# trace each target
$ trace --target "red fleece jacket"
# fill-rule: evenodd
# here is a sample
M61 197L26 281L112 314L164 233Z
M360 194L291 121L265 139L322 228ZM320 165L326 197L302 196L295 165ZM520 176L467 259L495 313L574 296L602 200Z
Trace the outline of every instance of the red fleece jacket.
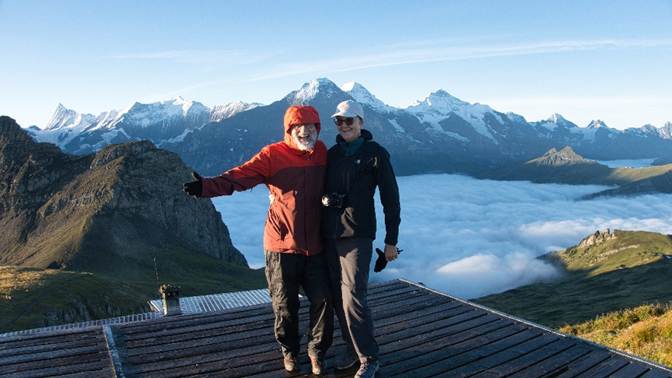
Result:
M293 126L300 124L315 124L319 133L320 126L319 117L316 110L309 106L291 106L285 114L285 140L265 146L261 151L244 164L229 170L216 177L204 178L202 197L212 197L231 194L235 191L243 191L262 183L268 187L271 199L264 230L264 250L275 252L314 255L322 252L320 235L321 197L323 193L327 151L326 146L318 140L312 152L302 151L293 146L290 131Z

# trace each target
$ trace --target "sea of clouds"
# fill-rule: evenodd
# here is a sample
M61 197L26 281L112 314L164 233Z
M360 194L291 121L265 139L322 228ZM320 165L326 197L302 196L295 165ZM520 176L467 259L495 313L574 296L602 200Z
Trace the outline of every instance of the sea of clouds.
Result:
M459 175L434 174L402 177L398 178L402 208L402 221L400 229L399 246L405 251L381 273L371 273L371 281L407 278L461 297L472 298L503 291L537 281L551 279L559 274L552 266L535 258L540 255L577 244L581 239L599 229L645 230L672 234L672 195L659 194L625 198L609 198L586 201L578 200L582 196L609 188L604 186L586 185L533 184L525 181L503 181L481 180ZM263 226L269 202L267 189L262 185L250 191L237 193L232 196L212 199L229 229L235 246L243 252L252 267L262 267L264 263L262 241ZM383 211L377 203L378 235L374 244L382 249L384 236Z

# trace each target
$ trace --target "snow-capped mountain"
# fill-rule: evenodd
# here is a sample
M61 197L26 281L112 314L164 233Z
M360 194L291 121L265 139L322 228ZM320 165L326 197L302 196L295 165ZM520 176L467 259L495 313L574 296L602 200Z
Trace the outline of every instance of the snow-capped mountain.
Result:
M179 142L190 132L212 121L216 122L260 105L238 102L215 106L212 110L199 102L177 97L169 100L152 103L136 102L124 109L104 112L97 116L78 113L59 104L52 117L45 127L40 130L31 129L30 132L38 141L58 144L64 151L76 154L82 154L94 152L109 144L147 139L159 146L169 142Z
M42 132L32 128L30 132L34 135L39 132L41 136L40 141L61 145L66 144L96 123L96 117L91 114L82 114L67 108L59 103L54 113Z
M587 127L589 129L595 129L604 128L608 129L608 127L603 121L598 119L599 120L592 120Z
M373 133L374 137L392 153L396 168L401 173L436 171L462 172L495 167L506 161L525 161L540 156L551 148L561 149L568 145L581 155L591 159L628 159L665 157L672 148L672 123L658 128L649 125L625 130L616 130L597 120L582 128L556 113L545 120L530 122L518 114L499 112L486 105L466 102L442 90L434 91L407 108L395 108L384 103L359 83L349 82L339 87L329 79L320 78L308 82L270 105L236 102L209 108L201 103L180 98L149 104L135 103L123 110L105 112L97 116L76 112L59 105L49 123L41 130L30 130L36 139L58 144L64 151L80 154L95 151L108 144L148 138L159 146L178 153L190 165L205 174L214 174L245 161L266 144L282 139L282 117L289 104L309 104L317 107L322 119L320 138L330 145L334 143L337 130L328 120L340 101L353 99L363 104L365 115L365 127Z
M666 122L664 126L657 130L661 138L666 139L672 139L672 122Z
M263 105L259 103L248 103L237 101L238 102L233 102L222 105L217 105L212 108L209 119L212 122L218 122L222 120L230 117L238 113L249 110L258 106Z
M570 129L579 128L574 124L567 120L561 115L557 113L553 113L548 119L538 122L538 126L542 127L552 132L553 131L559 128L564 129Z
M470 124L476 132L489 139L495 144L499 143L494 136L497 132L492 126L493 120L487 117L494 118L494 121L500 124L505 122L493 109L486 105L476 104L471 104L455 97L443 90L439 90L429 94L423 99L418 101L413 105L406 108L405 110L413 114L423 122L432 126L439 132L449 132L440 124L444 121L455 115L459 117Z
M386 112L393 112L399 110L399 109L389 106L384 103L371 93L361 84L353 81L341 85L340 89L342 90L351 96L356 101L362 104L366 104L377 111Z
M299 89L291 92L285 97L285 101L291 104L309 104L316 100L318 97L327 99L332 97L340 92L342 92L338 86L328 79L324 78L318 78L306 83Z

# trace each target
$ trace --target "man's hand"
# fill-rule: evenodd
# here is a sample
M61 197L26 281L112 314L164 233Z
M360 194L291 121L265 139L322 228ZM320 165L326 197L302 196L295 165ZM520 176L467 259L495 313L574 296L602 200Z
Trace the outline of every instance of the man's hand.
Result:
M388 262L395 260L398 256L398 251L396 246L386 244L384 249L385 257Z
M191 196L200 197L202 193L202 178L197 172L193 171L192 176L197 180L183 184L183 191Z

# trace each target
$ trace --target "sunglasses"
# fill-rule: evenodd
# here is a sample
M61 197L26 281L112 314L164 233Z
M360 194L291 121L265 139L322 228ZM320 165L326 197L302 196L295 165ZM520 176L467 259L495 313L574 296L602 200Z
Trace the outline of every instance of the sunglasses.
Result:
M334 118L334 123L338 126L340 126L344 124L348 126L352 126L354 123L355 118L353 117L336 117L338 118Z

